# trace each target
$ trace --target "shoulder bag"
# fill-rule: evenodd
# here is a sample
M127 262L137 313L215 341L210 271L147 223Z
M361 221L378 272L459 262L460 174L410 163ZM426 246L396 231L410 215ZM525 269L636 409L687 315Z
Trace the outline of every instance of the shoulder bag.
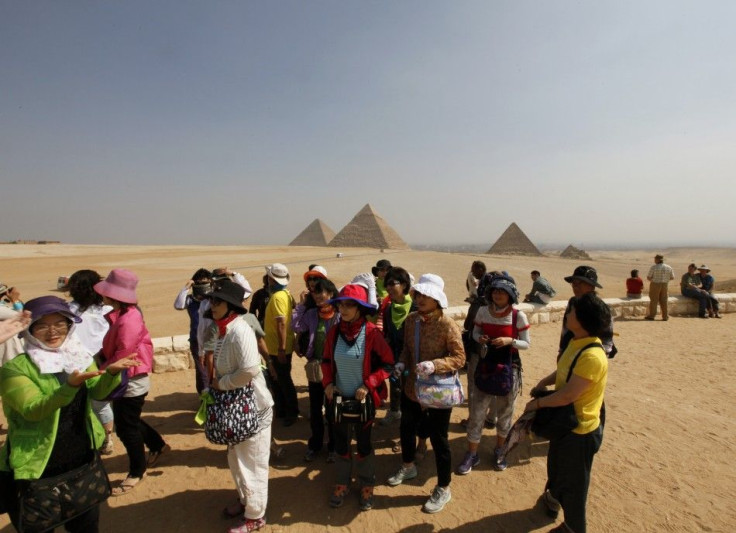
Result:
M574 402L563 406L541 408L535 411L535 416L531 428L532 432L536 435L545 439L552 440L561 437L575 429L579 423L574 407ZM601 343L590 343L582 348L576 355L571 364L567 377L566 382L570 380L575 366L581 354L587 349L593 347L602 347ZM537 391L532 395L536 398L543 397L551 394L556 391L548 390Z
M462 404L465 398L457 371L442 374L434 373L426 377L416 376L415 391L418 400L421 406L426 408L443 409L450 409L454 406ZM419 364L420 320L418 317L415 323L415 362Z
M251 437L258 432L259 426L253 388L251 385L235 389L222 391L210 389L213 402L206 405L205 435L208 441L214 444L236 445Z

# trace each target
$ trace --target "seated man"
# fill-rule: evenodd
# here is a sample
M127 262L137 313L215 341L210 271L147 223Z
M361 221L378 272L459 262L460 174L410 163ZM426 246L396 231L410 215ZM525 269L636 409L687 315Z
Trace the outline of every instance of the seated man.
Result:
M547 305L556 294L556 292L545 278L541 276L540 272L536 270L531 272L531 278L533 281L533 285L530 293L525 296L524 302L531 303L537 303Z
M708 313L710 317L721 318L719 311L719 301L713 294L715 279L710 273L710 269L705 265L701 265L698 269L701 280L701 289L705 291L709 294Z
M706 313L706 310L710 301L710 294L706 291L702 289L702 282L697 270L697 266L692 262L688 267L688 271L681 277L681 295L697 299L699 304L698 316L701 318L709 318Z

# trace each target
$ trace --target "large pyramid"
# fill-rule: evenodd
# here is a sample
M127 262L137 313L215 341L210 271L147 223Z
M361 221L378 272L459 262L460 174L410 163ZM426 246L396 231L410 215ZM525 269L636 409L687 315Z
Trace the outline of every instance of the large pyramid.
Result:
M326 246L335 236L335 232L320 219L316 219L306 227L288 246Z
M519 227L516 223L511 223L510 225L487 252L488 254L507 255L542 256L543 255Z
M409 247L390 225L379 215L373 209L370 204L366 204L342 230L331 240L328 246L333 247L361 247L387 249L408 249Z

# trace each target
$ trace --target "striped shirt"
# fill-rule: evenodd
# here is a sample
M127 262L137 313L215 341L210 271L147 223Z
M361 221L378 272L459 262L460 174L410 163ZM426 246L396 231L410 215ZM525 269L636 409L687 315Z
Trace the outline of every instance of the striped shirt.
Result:
M363 363L365 355L365 334L366 326L363 325L358 336L351 347L339 334L335 348L334 359L337 370L336 381L336 387L346 398L354 398L356 390L363 385Z

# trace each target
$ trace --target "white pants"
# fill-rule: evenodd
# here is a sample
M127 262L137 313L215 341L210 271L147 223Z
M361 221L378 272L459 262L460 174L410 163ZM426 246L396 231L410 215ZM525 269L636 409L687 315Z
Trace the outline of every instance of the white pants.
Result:
M271 428L273 413L270 407L267 413L259 422L262 428L256 435L236 445L228 446L228 464L238 492L241 503L246 507L244 515L246 519L259 519L265 515L268 499L268 487Z

